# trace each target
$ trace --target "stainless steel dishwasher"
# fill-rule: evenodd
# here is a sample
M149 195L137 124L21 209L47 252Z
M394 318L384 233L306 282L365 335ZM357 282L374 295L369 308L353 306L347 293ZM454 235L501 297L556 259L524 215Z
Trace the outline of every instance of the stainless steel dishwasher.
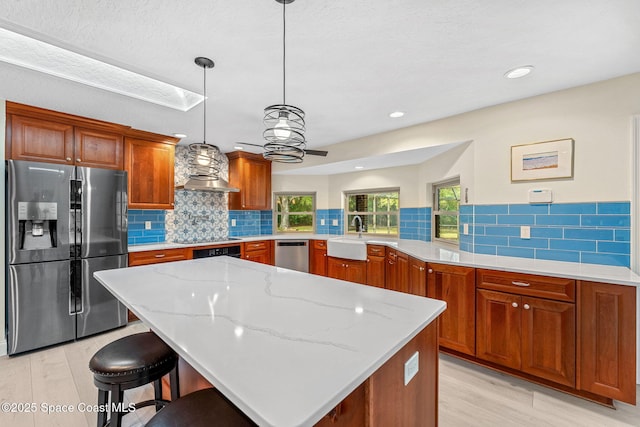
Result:
M309 268L309 240L276 240L275 245L275 266L304 272L308 272Z

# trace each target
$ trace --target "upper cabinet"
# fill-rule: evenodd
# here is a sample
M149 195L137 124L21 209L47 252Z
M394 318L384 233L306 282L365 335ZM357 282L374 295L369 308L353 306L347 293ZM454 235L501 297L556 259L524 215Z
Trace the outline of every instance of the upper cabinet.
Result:
M235 193L229 193L229 210L271 210L271 162L264 159L261 155L237 151L226 153L229 160L229 183L231 187L235 187L241 190Z
M174 203L174 163L175 149L178 139L139 131L135 131L125 138L125 169L128 173L128 208L133 209L173 209Z
M123 169L123 132L128 128L123 126L10 102L7 102L7 136L6 157L10 159L64 164L111 169Z

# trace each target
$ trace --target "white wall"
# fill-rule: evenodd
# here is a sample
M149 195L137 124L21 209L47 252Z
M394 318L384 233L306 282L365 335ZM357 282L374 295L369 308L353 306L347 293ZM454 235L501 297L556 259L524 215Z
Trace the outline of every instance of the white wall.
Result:
M454 159L440 156L421 165L411 180L397 167L391 175L382 170L329 177L329 208L339 208L339 192L354 187L353 180L363 181L365 189L374 186L371 182L384 182L390 186L400 186L403 207L430 206L427 190L429 183L441 180L454 173L460 173L463 187L469 187L469 202L477 204L506 203L526 203L528 189L542 186L553 189L555 202L606 201L626 201L631 199L630 142L631 124L630 117L640 112L640 73L504 104L398 130L328 146L329 154L326 158L305 159L306 165L361 157L365 146L367 156L469 140L474 141ZM516 183L510 182L510 146L557 139L575 138L574 178L569 180ZM299 185L301 176L277 176L278 187L286 191L289 185ZM274 169L294 169L300 166L277 164ZM321 177L315 177L306 183L314 190L315 181L322 182ZM417 186L418 196L412 192ZM409 200L404 202L405 193Z
M6 285L5 260L5 229L6 225L5 210L5 187L4 182L5 178L5 138L6 132L2 131L0 134L0 169L3 183L0 187L0 217L3 228L1 233L0 242L0 258L2 261L0 264L0 272ZM0 356L7 354L7 345L5 333L5 285L3 285L0 294ZM6 115L5 100L0 99L0 129L6 129Z

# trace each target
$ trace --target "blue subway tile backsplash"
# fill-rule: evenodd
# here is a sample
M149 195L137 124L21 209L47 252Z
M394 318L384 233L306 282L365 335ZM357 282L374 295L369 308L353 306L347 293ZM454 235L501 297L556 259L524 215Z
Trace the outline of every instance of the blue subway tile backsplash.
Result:
M425 207L418 208L400 208L399 238L426 241L431 241L431 208Z
M630 267L630 202L587 202L589 203L541 204L510 204L463 206L460 210L460 224L469 223L470 236L461 236L460 250L485 254L553 260L621 266ZM530 226L530 239L520 239L520 228L524 225Z
M128 245L142 244L161 243L165 241L165 210L136 210L132 209L128 211ZM145 229L145 221L151 221L151 229Z

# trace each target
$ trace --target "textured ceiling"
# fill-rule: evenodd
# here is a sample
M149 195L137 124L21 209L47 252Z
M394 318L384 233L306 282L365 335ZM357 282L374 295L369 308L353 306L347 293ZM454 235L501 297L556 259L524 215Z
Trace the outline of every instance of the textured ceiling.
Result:
M308 147L313 148L420 123L487 106L640 71L640 0L486 0L350 0L341 2L298 0L287 7L287 101L306 110ZM0 4L0 27L8 28L202 94L202 70L193 63L195 56L207 56L217 63L208 73L207 142L217 144L224 151L231 151L235 141L261 142L263 108L282 101L282 6L272 0L137 0L64 0L45 2L38 0L3 0ZM202 104L185 113L11 65L0 63L0 98L119 123L162 134L186 133L186 143L202 141ZM525 63L536 66L533 74L518 81L502 78L506 70ZM398 109L408 113L401 119L389 119L388 114Z

